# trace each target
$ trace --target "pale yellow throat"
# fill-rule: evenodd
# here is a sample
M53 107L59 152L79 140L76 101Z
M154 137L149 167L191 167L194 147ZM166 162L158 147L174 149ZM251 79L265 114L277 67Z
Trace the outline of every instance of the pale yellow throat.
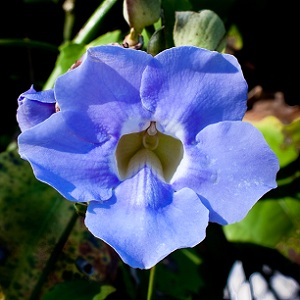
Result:
M180 140L160 132L156 129L156 122L151 121L149 126L145 131L126 134L121 137L118 143L115 154L120 178L122 180L134 176L136 173L147 165L150 168L167 182L169 182L173 176L183 156L183 146Z

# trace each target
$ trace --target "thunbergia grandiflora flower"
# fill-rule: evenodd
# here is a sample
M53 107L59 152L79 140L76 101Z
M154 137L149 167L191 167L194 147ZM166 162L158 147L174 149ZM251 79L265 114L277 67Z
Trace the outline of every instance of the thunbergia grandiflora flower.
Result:
M18 138L19 152L22 158L29 161L36 177L41 181L50 185L72 202L88 202L85 223L90 232L113 247L125 263L135 268L150 268L176 249L195 246L204 239L208 222L215 222L223 225L239 221L244 218L256 201L269 190L276 187L277 159L258 130L250 124L241 121L246 110L247 88L240 66L234 56L189 46L176 47L164 51L154 57L144 52L115 46L99 46L88 49L80 66L57 78L53 90L37 92L32 88L20 96L17 116L22 132Z

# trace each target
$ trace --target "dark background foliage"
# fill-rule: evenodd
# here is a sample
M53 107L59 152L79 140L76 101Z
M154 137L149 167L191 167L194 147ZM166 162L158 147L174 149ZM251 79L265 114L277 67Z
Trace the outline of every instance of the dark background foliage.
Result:
M291 105L299 104L297 66L299 60L296 48L296 43L298 38L296 1L288 0L284 1L260 0L253 1L239 0L232 0L230 5L224 10L217 1L206 1L208 6L221 16L228 27L232 23L237 24L242 34L244 42L243 48L235 53L241 64L250 89L257 85L261 85L266 92L275 92L280 91L284 93L286 102ZM35 40L51 44L55 48L31 48L12 44L0 45L1 68L0 77L1 103L0 149L3 150L19 130L15 120L16 100L18 95L26 90L34 83L36 88L41 88L51 72L59 52L55 50L63 41L62 31L65 17L62 7L64 1L52 1L48 0L40 1L11 0L1 2L0 39L9 39L14 38ZM77 33L93 12L100 2L95 0L77 0L75 7L75 21L73 31L73 36ZM120 0L114 6L110 13L110 17L106 18L99 31L99 35L108 31L118 29L124 29L124 36L128 30L128 26L125 22L122 13L122 1Z

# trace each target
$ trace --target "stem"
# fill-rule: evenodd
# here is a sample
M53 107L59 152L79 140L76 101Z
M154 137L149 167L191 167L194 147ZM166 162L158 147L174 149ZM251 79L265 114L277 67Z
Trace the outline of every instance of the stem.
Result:
M148 287L147 300L151 300L153 292L154 285L155 271L155 266L153 266L150 270L149 283Z
M71 12L66 12L65 16L65 20L63 32L63 38L65 42L70 40L71 35L72 33L72 29L74 24L75 18L73 13Z
M95 33L97 27L100 23L106 14L117 0L104 0L89 19L82 29L79 32L73 40L74 43L79 43L77 44L83 43L85 44L90 42L92 39Z

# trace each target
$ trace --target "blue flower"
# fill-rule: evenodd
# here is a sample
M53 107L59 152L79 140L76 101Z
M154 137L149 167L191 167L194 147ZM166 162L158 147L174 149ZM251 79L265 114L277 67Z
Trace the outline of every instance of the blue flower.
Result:
M36 92L32 89L20 96L17 116L22 132L18 138L19 152L22 158L29 161L36 177L41 181L50 185L71 201L88 203L85 221L87 228L97 237L103 240L115 249L124 262L135 268L150 268L176 249L195 246L204 239L208 222L215 222L224 225L242 220L260 197L276 186L276 174L279 168L277 159L259 131L249 123L241 122L246 110L247 86L240 67L234 56L189 46L177 47L166 50L154 57L144 52L115 46L90 47L80 66L59 77L52 91ZM36 109L41 106L40 115ZM54 112L54 106L60 108Z

